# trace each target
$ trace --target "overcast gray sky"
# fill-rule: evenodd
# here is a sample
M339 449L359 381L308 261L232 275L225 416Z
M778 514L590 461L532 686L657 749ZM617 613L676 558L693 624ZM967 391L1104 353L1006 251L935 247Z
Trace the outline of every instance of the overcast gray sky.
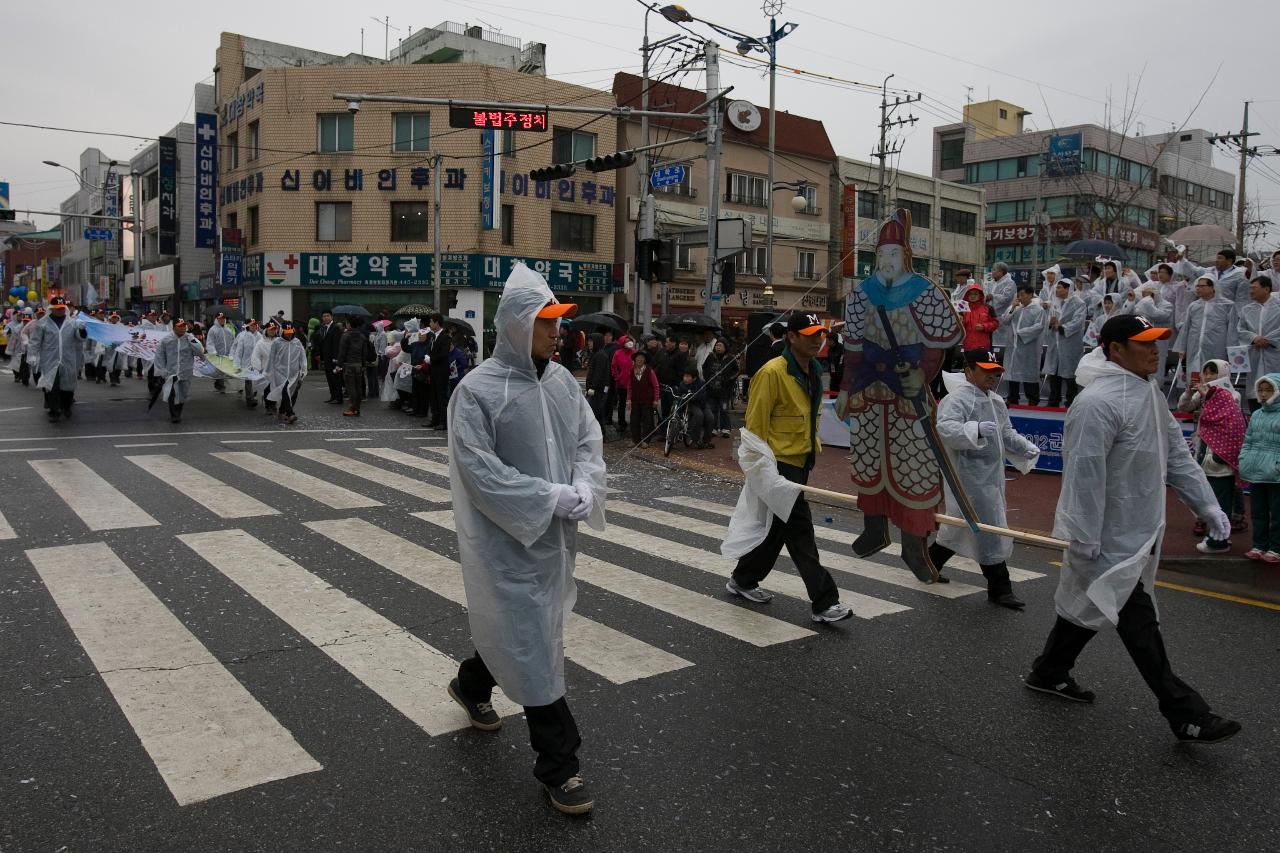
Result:
M1262 133L1253 144L1280 145L1280 99L1271 34L1280 20L1280 4L1227 0L1209 4L1170 0L1157 5L1099 0L992 2L851 3L846 0L788 0L778 19L800 24L779 46L779 63L830 77L878 85L886 74L896 73L891 85L922 92L926 98L909 109L921 120L901 132L900 168L929 172L933 126L958 121L970 86L975 100L998 98L1024 106L1035 128L1104 121L1109 104L1116 115L1137 87L1137 118L1146 134L1182 125L1217 71L1217 78L1187 126L1219 132L1238 131L1244 99L1252 99L1251 126ZM607 89L616 69L638 71L644 9L636 0L595 0L589 4L535 0L353 3L334 0L185 3L121 0L107 6L85 0L51 3L5 3L2 10L6 36L0 64L4 96L3 121L154 136L191 117L192 85L211 78L219 32L226 30L338 54L360 51L362 26L366 54L382 55L384 28L369 16L390 16L391 44L408 33L446 20L486 24L512 37L546 43L549 75ZM0 180L9 180L14 207L52 210L76 188L72 175L41 164L45 158L76 165L81 149L95 145L117 160L131 156L143 143L133 140L0 125ZM779 71L777 107L824 120L837 153L866 160L876 141L879 95L827 80ZM756 0L691 0L684 4L694 15L754 34L768 34L768 21ZM1264 218L1280 221L1280 157L1257 158L1250 169L1249 199L1260 197ZM767 104L767 79L762 70L728 65L722 75L738 96ZM652 14L651 37L662 37L676 29ZM1219 152L1214 165L1234 171L1238 163ZM1269 229L1266 247L1280 245L1279 223ZM680 81L692 87L706 84L698 71ZM720 39L728 59L736 59L731 41Z

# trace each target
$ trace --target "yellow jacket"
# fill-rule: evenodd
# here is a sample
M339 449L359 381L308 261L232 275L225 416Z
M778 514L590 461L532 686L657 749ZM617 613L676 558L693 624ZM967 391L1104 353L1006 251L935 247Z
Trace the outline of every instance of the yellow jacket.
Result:
M814 421L815 414L810 395L794 373L790 372L788 357L784 355L770 359L752 378L749 389L749 400L746 415L746 428L766 442L773 451L779 462L805 468L811 449L815 458L821 449ZM811 365L811 373L820 380L820 368L815 360Z

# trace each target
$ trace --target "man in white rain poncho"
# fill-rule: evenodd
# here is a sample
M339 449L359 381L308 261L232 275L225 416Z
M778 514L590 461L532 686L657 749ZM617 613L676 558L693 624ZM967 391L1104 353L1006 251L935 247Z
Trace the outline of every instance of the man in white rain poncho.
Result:
M1183 362L1185 370L1189 373L1196 373L1204 362L1214 359L1228 360L1227 347L1235 344L1237 324L1237 305L1216 293L1216 279L1209 275L1201 275L1195 282L1195 292L1197 299L1189 305L1185 324L1173 344L1173 350Z
M1043 371L1048 376L1049 388L1048 406L1057 407L1064 403L1064 385L1065 389L1065 405L1069 407L1077 394L1075 374L1078 363L1082 357L1084 344L1083 337L1087 324L1087 307L1073 286L1073 281L1068 278L1059 280L1055 285L1055 301L1045 336L1046 344Z
M221 356L230 357L234 343L235 331L227 325L227 318L225 313L219 312L206 333L205 340L205 346L208 353ZM226 385L224 377L219 373L214 380L214 388L221 393L225 393Z
M1001 317L1001 327L1011 329L1012 339L1004 355L1005 377L1008 383L1008 405L1018 405L1020 398L1020 388L1030 406L1038 406L1040 402L1040 369L1041 343L1048 320L1047 313L1034 298L1034 291L1028 284L1018 288L1016 301L1010 312Z
M175 424L180 422L184 405L188 398L196 358L204 354L204 347L188 332L185 320L179 319L173 323L173 331L158 343L153 362L154 376L162 384L158 395L167 401L171 420Z
M1228 247L1221 250L1216 254L1214 262L1211 266L1202 267L1185 258L1185 253L1179 253L1178 259L1173 266L1175 273L1184 277L1193 282L1203 276L1207 276L1214 281L1217 296L1241 307L1248 299L1250 281L1242 268L1235 266L1237 256L1235 251ZM1233 325L1232 332L1234 336L1235 330Z
M964 380L948 384L948 394L938 403L937 430L958 475L960 483L970 497L979 522L1000 527L1007 527L1004 464L1007 458L1025 475L1040 455L1037 447L1013 429L1004 401L994 392L1003 369L986 349L975 349L964 352ZM940 570L955 552L977 561L988 584L988 601L1010 609L1021 610L1026 604L1014 594L1006 561L1012 553L1012 540L991 533L972 533L968 527L942 527L929 551L931 562ZM955 496L946 488L947 513L953 516L961 515Z
M1007 265L1003 262L999 262L992 266L992 280L984 286L987 296L987 301L992 314L1001 321L992 337L993 346L999 351L1012 345L1012 333L1002 319L1015 300L1017 288L1017 284L1008 271Z
M1250 411L1256 411L1260 406L1256 396L1256 382L1268 374L1280 372L1280 300L1275 297L1271 278L1260 274L1251 281L1249 302L1238 309L1238 345L1249 346L1250 372L1246 386L1249 397Z
M1212 714L1205 700L1172 672L1165 650L1154 599L1155 576L1166 524L1166 483L1208 525L1210 535L1224 540L1230 536L1230 520L1219 506L1200 466L1194 461L1178 426L1156 385L1149 380L1157 370L1157 339L1170 333L1130 313L1111 318L1101 331L1098 349L1082 360L1077 378L1084 389L1067 414L1064 431L1063 468L1054 535L1068 542L1055 599L1057 620L1025 683L1027 688L1090 704L1096 696L1078 685L1070 674L1081 651L1100 628L1114 626L1178 739L1213 743L1238 733L1240 725Z
M29 338L27 357L39 379L37 387L44 392L44 403L50 422L57 422L61 416L71 417L76 385L84 363L84 341L88 338L84 326L67 316L67 305L63 297L55 296L49 300L49 310L46 316L35 323Z
M250 369L258 374L262 374L262 378L253 381L253 389L262 392L265 404L265 414L270 415L276 413L276 404L266 395L271 384L266 376L267 365L271 349L280 332L279 322L271 318L265 323L262 335L255 345L250 360Z
M272 340L263 372L267 388L264 396L269 404L276 404L278 419L287 424L296 423L297 417L294 411L294 406L301 384L307 373L307 359L305 347L295 336L295 330L292 324L285 324L280 332L280 336Z
M262 336L258 329L258 322L251 318L246 323L244 329L233 339L230 354L234 367L242 373L250 372L253 368L253 358L255 350ZM245 378L243 392L246 406L251 409L256 407L257 399L253 380Z
M550 359L556 348L560 317L573 315L577 306L557 303L543 277L518 263L505 284L495 315L497 342L492 356L465 376L453 393L447 413L451 452L450 479L468 613L476 654L461 664L458 677L449 684L449 695L465 709L476 729L497 730L502 722L490 704L492 688L499 685L508 698L524 706L532 746L537 756L534 771L556 809L572 815L590 811L594 802L580 776L577 755L581 739L565 698L564 628L577 596L574 578L577 523L586 520L594 530L603 530L606 487L601 430L573 374Z
M106 381L109 377L111 386L119 386L121 373L127 365L127 357L118 350L118 345L114 343L105 343L97 341L94 348L94 358L96 369L96 382L101 383ZM114 312L108 317L107 322L117 326L120 322L120 315Z

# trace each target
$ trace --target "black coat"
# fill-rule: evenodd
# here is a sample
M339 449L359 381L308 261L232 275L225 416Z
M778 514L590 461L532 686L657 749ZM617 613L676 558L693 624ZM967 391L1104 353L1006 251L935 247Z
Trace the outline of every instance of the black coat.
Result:
M602 391L612 383L611 367L611 356L609 350L602 346L603 338L598 335L593 335L598 349L593 353L587 366L586 387L596 391Z
M432 341L429 353L431 358L429 370L433 376L441 376L447 378L449 358L453 345L450 335L447 330L442 328L435 336Z
M657 362L656 370L658 374L659 382L664 385L678 385L682 380L682 374L688 362L688 353L677 350L669 352L664 351L663 355Z
M345 368L363 367L374 358L373 347L363 329L348 329L341 336L336 357L338 365Z
M319 354L322 366L326 368L331 368L337 363L343 328L339 323L335 322L330 324L326 333L324 325L317 327L313 343L313 350Z

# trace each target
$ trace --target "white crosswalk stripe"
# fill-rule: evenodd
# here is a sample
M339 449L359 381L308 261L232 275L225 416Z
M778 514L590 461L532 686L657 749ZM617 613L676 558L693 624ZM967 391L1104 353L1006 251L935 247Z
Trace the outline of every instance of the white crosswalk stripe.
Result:
M230 463L243 470L269 480L275 484L317 501L333 509L350 509L381 506L380 502L359 494L346 487L297 471L288 469L269 459L249 452L214 452L212 456Z
M84 463L77 459L30 460L31 465L57 495L93 531L158 526L160 523Z
M25 552L179 805L186 805L268 782L323 769L104 543L33 549Z
M392 448L382 447L357 447L356 450L382 459L443 477L449 478L449 465L430 461L422 457Z
M736 562L717 553L614 525L602 534L579 525L578 535L608 545L620 545L660 559L664 559L718 576L723 581L727 581ZM849 607L856 616L867 619L912 609L905 605L841 589L840 600ZM809 600L803 581L797 576L776 570L769 575L765 586L772 591L805 601Z
M358 553L406 579L450 601L465 606L466 596L460 567L458 563L361 519L343 519L334 521L308 522L307 527ZM571 614L565 629L565 654L567 658L614 683L620 684L692 666L691 662L577 614ZM441 513L421 513L415 515L452 530L453 512L446 510Z
M449 490L429 485L419 480L408 477L323 449L295 449L288 452L307 459L334 468L352 476L358 477L433 503L447 503L452 499Z
M1 513L0 515L0 540L16 539L17 535L13 528Z
M577 580L622 596L742 641L763 647L812 635L811 631L743 607L630 570L584 554L577 554L574 576ZM452 511L412 513L416 517L451 531L456 531Z
M873 580L944 598L957 598L983 591L979 587L959 582L944 584L923 584L907 571L866 560L822 550L820 556L824 567ZM727 533L728 527L623 501L611 501L608 506L609 512L642 521L650 521L710 537L720 541Z
M436 735L470 726L465 713L446 693L447 685L457 672L456 661L329 584L240 529L181 535L177 538L297 631L369 688L429 734ZM504 716L520 712L517 706L495 693L494 709Z
M734 507L691 497L673 496L662 496L658 501L684 508L695 509L725 517L731 517ZM815 523L815 535L817 539L833 543L846 549L855 538L854 534L824 528ZM981 575L981 568L977 562L969 558L956 555L948 560L947 567ZM1010 579L1016 582L1031 580L1044 577L1044 573L1009 567ZM901 546L896 542L879 552L888 556L901 556Z
M182 461L167 455L151 455L125 456L124 458L172 487L221 518L230 519L246 518L278 514L277 510Z

